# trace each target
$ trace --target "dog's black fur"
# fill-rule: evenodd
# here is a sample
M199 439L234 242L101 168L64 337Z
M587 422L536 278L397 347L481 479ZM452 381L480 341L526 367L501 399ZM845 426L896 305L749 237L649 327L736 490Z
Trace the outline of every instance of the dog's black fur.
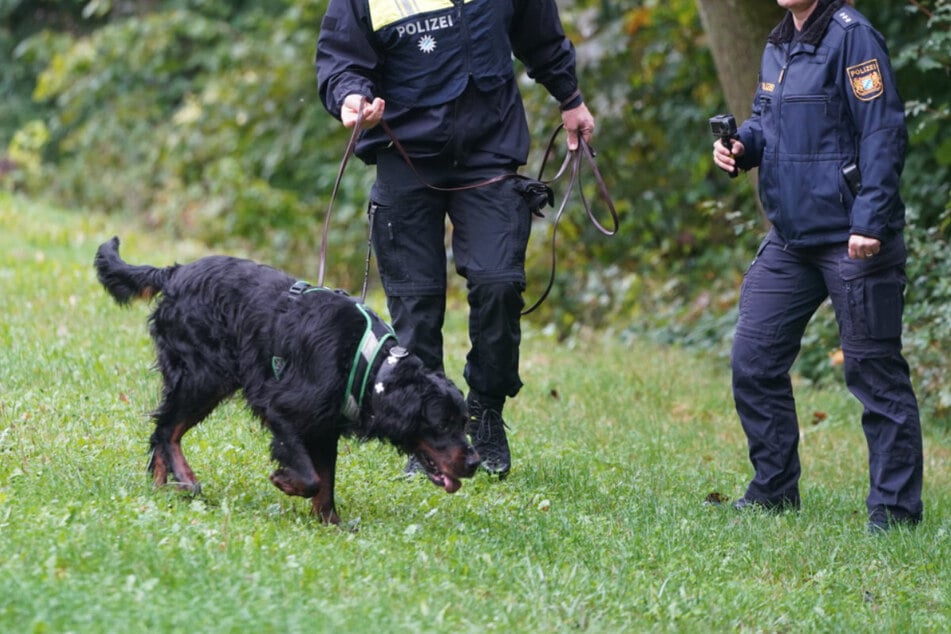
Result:
M157 365L164 379L162 402L152 414L155 423L149 465L157 487L166 483L170 476L183 490L198 491L199 485L181 450L182 435L209 415L221 401L241 389L250 409L272 432L271 455L278 465L270 480L286 494L311 498L314 511L324 522L339 523L333 500L338 438L344 436L387 441L402 452L416 457L434 483L451 493L461 487L460 478L472 477L480 460L465 436L466 407L460 390L441 373L427 370L418 358L410 354L387 369L382 392L369 389L357 420L348 420L341 410L354 357L366 328L366 320L353 299L338 292L313 292L291 297L289 291L296 280L279 270L247 260L223 256L209 256L191 263L160 268L127 264L120 258L118 237L100 245L94 261L100 283L121 306L137 298L162 296L149 321L157 353ZM379 366L396 342L388 338L375 366ZM274 371L274 357L284 359L281 372Z

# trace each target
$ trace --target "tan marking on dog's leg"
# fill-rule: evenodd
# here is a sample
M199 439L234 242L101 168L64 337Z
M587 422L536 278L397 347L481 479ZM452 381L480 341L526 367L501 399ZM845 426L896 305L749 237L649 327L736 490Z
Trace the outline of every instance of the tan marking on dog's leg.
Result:
M301 478L299 474L288 468L283 467L276 470L271 474L270 479L273 484L288 496L296 496L310 498L318 494L321 488L319 479L316 474L312 472L309 479Z
M311 499L312 506L315 514L323 523L336 525L340 523L340 519L334 508L334 504L332 500L328 501L322 498L326 497L319 494Z
M177 486L187 491L196 493L200 491L200 486L195 476L182 451L180 443L181 439L191 426L183 423L179 423L175 427L168 446L171 454L171 469L176 481Z
M168 473L168 468L162 455L162 453L158 448L154 448L150 459L149 468L152 472L153 476L153 483L156 488L162 487L167 483Z

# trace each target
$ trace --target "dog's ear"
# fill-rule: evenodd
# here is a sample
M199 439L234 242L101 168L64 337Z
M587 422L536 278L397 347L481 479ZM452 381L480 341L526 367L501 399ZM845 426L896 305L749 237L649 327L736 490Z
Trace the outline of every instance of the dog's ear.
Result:
M445 414L447 418L459 418L465 421L468 413L465 399L461 390L453 382L440 373L434 379L441 391L443 392L446 411Z
M435 431L439 433L455 433L464 429L467 417L467 411L465 401L461 392L457 386L440 372L429 373L427 377L429 384L424 392L420 424L430 431Z

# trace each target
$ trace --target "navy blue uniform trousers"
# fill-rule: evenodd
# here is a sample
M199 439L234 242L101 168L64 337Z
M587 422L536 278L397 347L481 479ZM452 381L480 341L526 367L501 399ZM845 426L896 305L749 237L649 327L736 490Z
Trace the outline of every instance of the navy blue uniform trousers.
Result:
M504 166L478 168L455 166L447 159L415 159L411 168L395 150L380 151L377 158L377 179L371 193L372 242L395 333L401 344L414 352L432 369L443 370L443 327L446 304L447 278L446 217L452 222L451 253L457 272L467 280L470 348L464 372L469 388L496 403L516 394L522 385L519 375L520 320L525 286L525 256L531 229L532 213L519 177L506 178L489 185L452 191L429 187L452 188L479 183L503 173L514 173L514 167Z
M871 517L887 513L898 519L920 519L923 470L922 441L918 404L909 378L909 368L901 352L901 339L906 250L901 235L882 242L881 252L871 259L849 260L845 243L806 248L789 248L773 229L764 240L744 278L739 305L739 314L731 361L735 405L748 439L750 459L756 473L745 494L749 500L766 504L799 503L800 462L798 452L799 428L789 371L800 350L802 337L810 318L827 297L831 299L839 329L847 388L864 406L861 419L869 451L869 491L866 504Z

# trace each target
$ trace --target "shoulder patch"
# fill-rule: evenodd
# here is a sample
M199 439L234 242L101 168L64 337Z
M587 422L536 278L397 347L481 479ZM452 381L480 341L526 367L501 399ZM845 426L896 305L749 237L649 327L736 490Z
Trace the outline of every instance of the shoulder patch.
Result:
M849 83L856 98L863 101L871 101L881 96L884 92L884 83L878 60L875 58L847 68Z
M845 6L834 14L834 20L839 23L842 27L847 28L859 22L859 15L851 6Z

